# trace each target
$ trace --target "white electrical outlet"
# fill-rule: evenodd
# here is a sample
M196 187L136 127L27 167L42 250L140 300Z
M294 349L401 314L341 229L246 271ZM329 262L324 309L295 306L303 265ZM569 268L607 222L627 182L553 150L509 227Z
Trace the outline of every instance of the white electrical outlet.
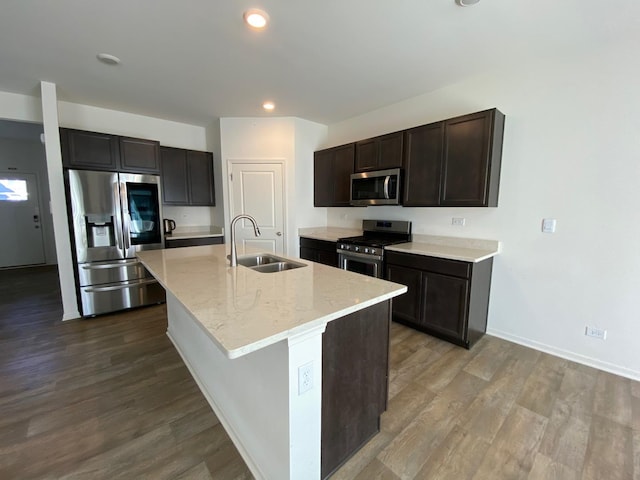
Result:
M452 220L452 225L457 226L464 226L465 224L465 218L455 217L453 217Z
M588 326L587 326L585 330L585 335L588 336L598 338L603 340L607 339L606 338L607 331L604 329L600 329L596 327Z
M542 232L545 233L555 233L556 227L556 219L550 218L544 218L542 222Z
M308 364L303 365L298 368L298 396L312 389L313 387L313 362L306 363Z

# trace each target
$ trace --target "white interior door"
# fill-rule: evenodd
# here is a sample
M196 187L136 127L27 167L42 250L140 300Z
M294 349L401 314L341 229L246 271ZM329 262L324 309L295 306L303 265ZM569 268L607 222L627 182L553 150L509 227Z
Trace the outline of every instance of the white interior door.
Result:
M0 225L2 225L2 235L0 235L0 267L8 267L32 265L45 263L41 216L37 185L37 178L35 174L23 173L12 173L0 172Z
M236 226L236 242L239 253L244 252L245 246L255 247L261 251L284 254L284 211L283 166L279 163L250 163L229 161L229 168L230 176L229 181L231 198L230 207L231 219L240 214L248 214L255 218L261 231L261 237L255 237L251 222L243 219Z

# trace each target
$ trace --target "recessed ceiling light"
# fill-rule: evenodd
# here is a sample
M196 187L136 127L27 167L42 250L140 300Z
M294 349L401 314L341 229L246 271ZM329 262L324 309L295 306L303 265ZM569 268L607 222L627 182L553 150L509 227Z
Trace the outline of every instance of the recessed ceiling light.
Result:
M263 108L267 111L272 111L275 109L275 105L274 103L270 101L267 101L263 103Z
M105 64L110 65L117 65L121 63L121 60L117 57L113 55L105 53L98 53L97 56L98 60Z
M267 13L261 10L257 9L250 9L245 12L243 16L245 22L252 28L260 30L266 27L269 17Z
M475 5L475 4L479 3L480 0L455 0L458 5L463 7Z

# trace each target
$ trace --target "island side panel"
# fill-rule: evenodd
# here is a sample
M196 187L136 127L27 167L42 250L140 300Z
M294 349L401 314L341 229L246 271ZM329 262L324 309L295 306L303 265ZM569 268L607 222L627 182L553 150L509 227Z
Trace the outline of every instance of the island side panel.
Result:
M322 478L326 478L330 475L379 431L379 417L386 410L388 390L390 320L391 316L391 301L385 301L328 323L322 341L323 347L322 356Z
M322 395L322 337L326 324L299 335L292 336L287 340L289 348L289 375L290 463L290 479L321 479L321 429Z
M168 334L212 408L255 477L259 479L290 479L289 408L289 371L287 342L283 341L233 360L226 357L207 335L198 323L172 294L167 290Z

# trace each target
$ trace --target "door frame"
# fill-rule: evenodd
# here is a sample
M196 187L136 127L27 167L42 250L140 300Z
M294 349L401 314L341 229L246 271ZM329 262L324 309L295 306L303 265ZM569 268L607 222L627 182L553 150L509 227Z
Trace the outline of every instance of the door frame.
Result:
M6 168L0 168L0 178L6 174L11 175L33 175L35 179L37 195L38 195L38 206L40 218L40 224L42 247L44 262L36 265L50 265L47 253L47 249L46 240L48 236L48 226L44 220L45 216L43 212L45 212L43 201L44 193L42 189L42 185L37 171L24 170L19 168L11 167ZM20 267L0 267L1 268L22 268ZM51 211L45 211L48 213Z
M284 255L289 255L288 235L289 229L288 206L288 199L287 190L288 186L287 177L287 162L285 158L280 157L274 158L228 158L226 162L226 176L227 198L225 204L225 211L226 223L230 229L230 224L233 218L231 212L233 197L233 184L231 178L231 174L234 164L253 164L257 165L264 164L280 164L282 173L282 186L283 224L283 247ZM225 241L230 241L231 232L229 231Z

